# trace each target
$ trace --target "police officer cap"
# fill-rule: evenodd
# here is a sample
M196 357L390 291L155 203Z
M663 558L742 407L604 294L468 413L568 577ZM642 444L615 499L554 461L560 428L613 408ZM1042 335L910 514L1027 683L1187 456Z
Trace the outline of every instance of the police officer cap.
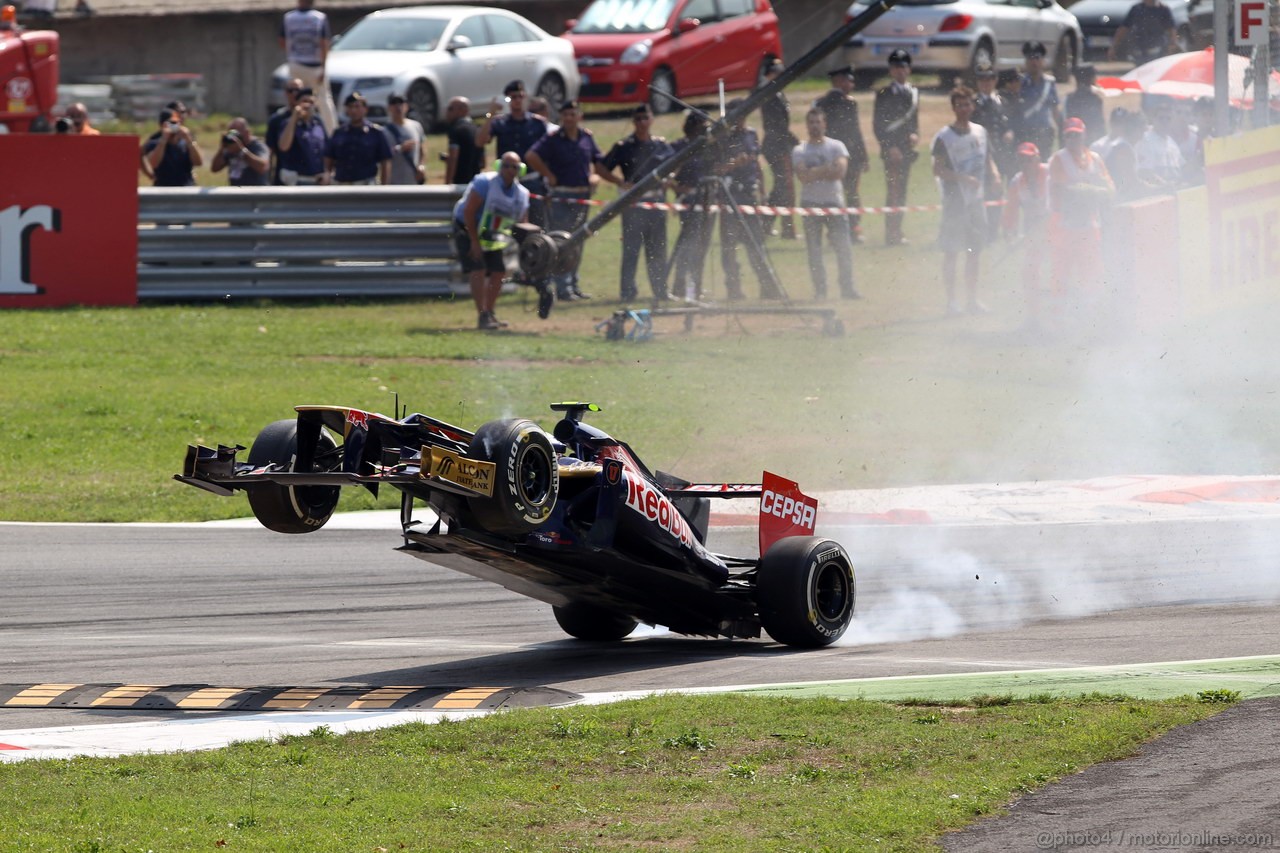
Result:
M519 79L515 79L508 83L504 88L503 92L504 96L508 96L514 93L523 93L526 91L523 81Z
M843 75L853 78L855 75L854 69L852 65L848 65L835 69L828 72L828 76L832 78Z
M1014 69L1003 69L998 72L997 79L998 86L1007 86L1018 80L1020 76L1018 71Z
M405 96L397 93L393 93L387 97L387 105L390 106L390 105L407 103Z
M975 70L975 76L978 78L996 78L997 74L996 70L989 62L983 62L978 65Z
M567 100L560 105L559 110L561 113L569 110L575 110L579 109L579 102L576 100Z
M632 114L633 117L643 117L645 116L650 117L654 116L652 110L648 104L640 104L633 109Z
M1022 52L1023 56L1029 58L1033 56L1037 56L1042 58L1046 56L1047 50L1045 46L1041 41L1026 41L1022 47Z
M356 91L347 96L344 101L344 106L349 106L353 104L360 104L367 105L367 102L364 96L360 92Z
M888 58L889 65L901 65L912 66L912 59L910 53L903 49L899 48L892 51Z

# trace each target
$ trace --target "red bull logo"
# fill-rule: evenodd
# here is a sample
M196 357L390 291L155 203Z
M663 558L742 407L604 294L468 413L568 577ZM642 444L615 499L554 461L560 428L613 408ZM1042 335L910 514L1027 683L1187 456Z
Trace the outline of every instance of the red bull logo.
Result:
M668 498L642 478L630 476L626 479L628 488L626 504L631 508L657 525L686 547L693 547L696 540L688 523Z

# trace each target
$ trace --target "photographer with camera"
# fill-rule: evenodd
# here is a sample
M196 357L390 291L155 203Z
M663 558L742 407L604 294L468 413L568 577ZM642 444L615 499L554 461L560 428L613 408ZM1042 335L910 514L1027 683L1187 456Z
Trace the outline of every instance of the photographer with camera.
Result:
M211 162L211 171L216 173L225 168L228 172L228 182L230 186L266 186L269 166L269 152L263 141L254 137L246 118L238 117L231 121Z
M101 135L99 131L91 126L87 109L84 104L77 102L66 108L65 117L70 121L71 125L67 132L76 135L94 136Z
M477 329L487 331L498 330L509 325L496 317L495 306L506 271L502 250L511 240L511 232L516 223L528 222L529 192L518 180L528 170L517 153L508 151L494 163L495 171L481 173L473 178L454 209L453 222L453 238L458 257L468 278L471 294L478 313Z
M180 115L174 110L166 107L159 112L160 129L149 137L143 146L143 157L146 165L152 170L154 186L191 186L195 184L193 169L203 164L203 156L199 147L189 129L181 123Z

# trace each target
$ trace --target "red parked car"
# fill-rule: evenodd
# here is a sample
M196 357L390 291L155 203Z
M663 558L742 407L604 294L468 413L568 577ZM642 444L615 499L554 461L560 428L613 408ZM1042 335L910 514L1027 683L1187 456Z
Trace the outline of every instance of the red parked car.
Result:
M769 0L594 0L580 18L569 22L565 37L573 44L582 80L580 95L582 101L650 103L655 112L665 112L677 106L666 95L673 94L681 98L716 92L722 78L726 90L749 90L757 85L769 60L783 56L777 19Z

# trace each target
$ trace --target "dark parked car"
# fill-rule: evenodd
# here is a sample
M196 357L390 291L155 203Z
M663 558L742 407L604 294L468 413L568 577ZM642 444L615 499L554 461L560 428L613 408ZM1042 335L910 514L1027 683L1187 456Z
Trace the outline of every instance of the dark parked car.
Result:
M1084 59L1089 60L1104 59L1114 40L1116 31L1123 23L1130 8L1141 0L1080 0L1068 9L1077 19L1084 34ZM1201 50L1213 42L1213 20L1214 0L1161 0L1171 9L1178 35L1179 51Z

